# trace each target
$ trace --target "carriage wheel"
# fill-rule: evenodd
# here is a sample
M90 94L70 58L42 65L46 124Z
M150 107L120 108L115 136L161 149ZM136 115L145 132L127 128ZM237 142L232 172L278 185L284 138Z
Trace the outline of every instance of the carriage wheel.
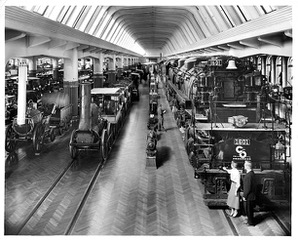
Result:
M59 135L62 135L64 133L65 127L65 122L62 122L61 126L60 124L59 127Z
M8 152L13 152L15 150L17 143L16 138L17 134L15 132L12 127L12 123L11 125L10 123L6 129L5 140L5 150Z
M109 141L111 144L109 145L113 145L112 144L114 140L115 133L114 124L113 124L109 122L108 121L107 132L108 136L110 140Z
M109 137L111 134L112 129L111 124L109 121L107 124L107 133Z
M53 142L54 141L56 136L55 133L55 128L51 128L49 135L50 133L50 140Z
M108 146L108 134L106 129L105 128L102 132L101 139L101 151L102 159L105 161L107 158L109 149Z
M117 130L118 124L117 122L116 124L112 124L112 136L113 142L112 142L113 144L116 138L118 129Z
M124 115L123 111L118 121L117 126L118 124L117 130L118 128L117 132L119 133L122 126L122 119Z
M78 156L78 150L75 146L71 145L76 142L76 134L77 136L76 130L73 130L71 135L69 147L71 158L74 159Z
M45 128L42 123L37 123L37 124L33 131L33 146L35 153L35 154L39 154L42 148L43 144L44 136L45 132Z
M123 115L121 115L118 121L117 126L117 130L116 128L117 134L117 136L120 132L121 127L122 128L123 119Z

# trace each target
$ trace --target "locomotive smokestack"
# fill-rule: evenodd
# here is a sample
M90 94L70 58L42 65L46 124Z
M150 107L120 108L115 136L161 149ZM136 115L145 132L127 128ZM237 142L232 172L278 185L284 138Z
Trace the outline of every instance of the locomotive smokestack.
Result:
M26 110L26 103L27 105L26 96L26 92L27 72L27 63L24 61L23 61L19 64L18 73L18 100L17 119L17 123L18 125L22 125L25 124Z
M85 83L81 84L81 102L80 113L79 130L87 130L91 129L91 121L90 114L91 108L90 110L91 96L91 84L89 83Z

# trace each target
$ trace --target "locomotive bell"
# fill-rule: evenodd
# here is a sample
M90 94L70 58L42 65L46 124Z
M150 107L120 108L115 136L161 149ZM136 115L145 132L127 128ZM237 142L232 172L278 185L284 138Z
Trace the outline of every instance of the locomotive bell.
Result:
M228 62L228 66L225 68L229 70L230 69L237 69L237 67L235 63L235 60L234 59L230 59Z

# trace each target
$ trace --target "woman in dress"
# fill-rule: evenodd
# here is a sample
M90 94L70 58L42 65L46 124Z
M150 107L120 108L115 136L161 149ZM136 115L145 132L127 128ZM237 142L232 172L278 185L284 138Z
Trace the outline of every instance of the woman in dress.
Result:
M231 185L228 194L227 204L230 208L231 209L230 214L232 217L236 217L238 215L238 211L240 208L240 203L239 192L238 192L240 185L240 173L237 168L237 163L234 161L232 161L231 164L231 169L228 169L225 167L222 168L230 174Z

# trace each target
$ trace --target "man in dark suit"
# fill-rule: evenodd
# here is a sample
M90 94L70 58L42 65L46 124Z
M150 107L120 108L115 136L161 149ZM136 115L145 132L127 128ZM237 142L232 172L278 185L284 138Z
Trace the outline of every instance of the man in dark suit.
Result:
M159 131L165 131L164 124L164 114L166 111L166 110L162 108L162 104L161 103L158 109L158 113L159 125Z
M252 169L252 163L249 161L245 161L244 167L246 171L246 175L244 176L243 183L243 193L244 209L247 216L247 222L246 224L250 226L254 226L254 215L253 211L256 198L256 183L254 171Z

